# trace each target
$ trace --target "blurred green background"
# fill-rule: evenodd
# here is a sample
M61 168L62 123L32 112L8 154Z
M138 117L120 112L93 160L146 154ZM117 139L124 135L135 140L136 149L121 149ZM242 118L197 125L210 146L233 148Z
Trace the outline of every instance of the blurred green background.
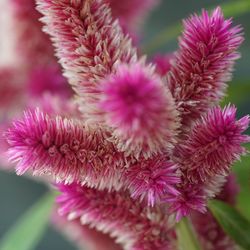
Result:
M144 39L141 40L143 50L151 56L160 52L171 52L177 48L177 36L181 19L186 18L190 13L199 12L203 8L209 9L219 5L225 6L228 2L233 3L233 7L229 8L225 10L234 17L234 23L243 25L245 36L245 41L241 49L242 57L237 63L233 79L229 87L229 96L224 100L224 104L230 102L236 104L239 110L238 115L241 116L250 112L250 17L250 1L236 1L194 0L178 0L172 1L166 0L162 0L160 5L151 13L144 26ZM43 185L33 181L24 177L18 177L14 174L1 171L0 174L0 238L33 203L46 192L47 188ZM250 157L244 157L241 162L237 164L234 169L237 174L241 187L241 192L238 198L238 207L243 214L250 219L250 202L249 198L250 188ZM65 239L50 226L36 249L39 250L68 250L75 249L73 245Z

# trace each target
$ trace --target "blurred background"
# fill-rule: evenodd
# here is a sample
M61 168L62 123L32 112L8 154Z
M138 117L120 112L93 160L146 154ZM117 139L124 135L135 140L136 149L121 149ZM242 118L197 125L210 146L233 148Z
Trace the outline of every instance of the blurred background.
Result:
M234 23L243 25L245 36L245 41L240 50L243 57L237 63L233 78L229 87L229 96L225 98L224 103L230 102L236 104L239 110L238 115L241 116L250 112L250 5L249 1L237 1L191 0L187 1L183 0L167 1L169 0L161 0L161 2L150 14L143 26L143 37L140 42L142 51L146 53L150 56L163 52L171 52L177 48L177 37L180 30L180 24L182 19L195 12L200 12L202 8L210 9L216 6L220 5L224 6L228 14L233 16ZM19 177L14 174L7 171L0 171L0 238L33 203L47 191L47 188L43 185L25 177ZM250 157L244 157L241 163L234 167L239 182L241 186L241 191L238 200L237 205L244 215L250 219L250 202L249 198L250 184ZM39 245L36 249L39 250L57 250L55 249L66 250L75 249L74 246L52 227L50 225ZM12 57L10 48L12 40L11 30L8 26L4 25L2 19L6 17L8 10L5 8L0 8L0 18L1 36L6 39L0 39L1 55L0 53L1 61L8 61L10 56ZM233 8L228 6L229 2L234 3ZM0 92L0 98L3 98L4 92ZM2 5L5 0L0 0Z

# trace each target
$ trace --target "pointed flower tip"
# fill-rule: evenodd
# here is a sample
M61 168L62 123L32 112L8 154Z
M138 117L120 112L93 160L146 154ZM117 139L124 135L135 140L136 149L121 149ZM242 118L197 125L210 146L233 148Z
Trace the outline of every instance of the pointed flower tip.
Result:
M167 88L163 85L162 80L155 75L151 67L138 64L129 66L125 65L118 66L117 73L104 80L102 84L103 97L100 106L105 114L107 124L114 130L113 134L115 139L120 140L118 144L118 148L123 151L148 154L155 153L163 148L170 147L177 132L178 124L178 114L175 108L173 99Z
M172 67L168 74L168 79L169 87L178 105L182 120L182 124L187 127L209 110L212 104L218 103L224 95L227 87L226 83L231 80L232 71L235 62L240 56L238 49L243 41L242 30L239 26L232 26L232 21L224 18L220 8L216 8L210 16L205 9L200 16L194 15L184 21L184 30L182 35L179 40L179 49L175 55L175 57L172 61Z
M195 124L189 137L184 144L177 147L176 150L176 160L181 166L187 177L190 182L195 183L203 182L217 175L223 175L227 173L234 162L239 159L241 155L245 153L245 148L241 145L244 143L249 142L249 136L242 134L248 127L249 123L249 117L247 116L239 120L236 117L236 106L229 105L222 109L219 107L212 108L202 119Z

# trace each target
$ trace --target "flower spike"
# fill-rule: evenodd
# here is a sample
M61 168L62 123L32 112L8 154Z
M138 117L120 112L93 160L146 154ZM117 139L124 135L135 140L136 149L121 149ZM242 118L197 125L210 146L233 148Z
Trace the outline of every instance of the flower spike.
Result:
M223 109L216 107L210 110L207 115L203 116L193 127L191 135L182 143L176 147L176 154L175 156L176 160L181 166L186 175L187 178L190 183L198 183L205 182L211 177L218 175L227 175L232 164L237 160L239 160L240 156L246 153L246 149L240 145L249 142L250 142L250 136L241 134L249 127L249 116L246 116L236 121L236 107L229 105Z
M170 226L170 219L164 211L164 207L147 208L142 204L132 200L126 192L114 192L100 191L74 184L69 185L59 185L59 190L62 194L57 199L60 207L59 212L70 219L79 219L82 223L110 235L116 240L116 242L122 245L123 249L132 250L153 250L151 249L167 250L171 250L171 239L173 236Z
M241 32L243 30L238 26L232 28L232 19L225 20L222 13L221 9L217 8L212 13L210 17L207 11L203 11L201 16L195 15L184 21L184 31L182 36L179 40L179 49L176 54L174 59L171 61L172 65L170 72L168 74L168 83L171 91L177 103L179 109L182 114L182 124L188 126L208 110L214 103L218 103L225 94L226 83L231 80L231 73L235 62L240 56L237 50L243 40Z
M225 178L229 173L231 166L235 161L240 159L240 156L246 154L246 149L240 144L250 142L250 136L241 134L248 128L249 122L249 116L246 116L236 121L236 107L229 105L223 109L216 107L210 110L207 115L203 116L194 126L191 135L176 146L173 158L175 163L179 165L182 172L181 184L178 187L181 194L177 195L172 194L165 200L171 203L171 210L176 212L179 220L183 216L187 216L192 210L196 210L200 212L205 212L207 199L212 198L220 191L225 181Z
M17 174L24 174L27 170L32 170L34 174L38 175L45 174L49 174L55 177L58 181L62 181L66 183L78 182L99 188L110 188L114 187L119 188L121 184L119 182L119 172L114 170L125 164L121 153L115 151L113 145L104 139L105 137L100 130L94 130L84 126L78 122L58 117L54 118L44 114L38 110L25 113L23 120L16 121L13 126L8 132L6 136L10 145L9 154L12 161L18 161L17 170Z
M52 38L59 61L64 69L65 75L69 80L69 82L73 87L78 97L77 99L80 104L80 108L86 119L93 120L93 115L98 112L95 106L100 94L98 88L99 80L115 71L116 65L121 62L126 63L133 63L137 61L137 53L131 44L131 40L128 36L124 35L119 25L118 20L114 20L111 15L111 11L108 5L101 0L78 0L74 1L68 0L37 0L38 6L38 10L45 16L41 19L46 25L45 30Z

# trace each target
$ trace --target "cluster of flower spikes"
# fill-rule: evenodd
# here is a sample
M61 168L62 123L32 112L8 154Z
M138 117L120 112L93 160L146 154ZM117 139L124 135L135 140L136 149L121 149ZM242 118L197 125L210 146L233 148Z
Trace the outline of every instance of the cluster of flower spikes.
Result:
M231 164L246 152L241 144L250 141L250 137L242 134L248 127L249 117L236 120L236 108L230 105L222 109L216 106L224 94L227 82L230 78L234 62L239 56L237 49L243 40L240 27L231 27L231 20L224 20L221 10L217 8L210 16L204 10L201 16L193 16L184 23L184 32L179 42L180 48L171 59L170 68L165 77L158 75L153 64L147 64L145 58L139 56L129 37L123 33L119 23L113 19L108 5L100 0L57 0L37 0L39 11L44 15L45 31L50 34L65 75L75 91L78 104L83 115L81 120L66 119L45 114L39 110L26 112L23 119L17 120L7 134L8 141L10 145L10 159L18 162L17 171L20 175L27 171L31 171L35 174L50 174L61 184L57 186L61 193L58 199L61 214L110 235L125 249L174 249L172 241L175 235L172 230L169 212L175 212L178 220L193 210L204 212L207 200L218 193L230 169Z
M0 39L8 41L13 41L14 48L7 46L14 56L8 56L9 63L1 62L0 71L0 90L1 95L0 108L0 134L9 126L14 117L20 116L23 109L32 108L38 106L44 111L72 117L74 111L71 99L73 92L62 75L61 68L55 56L53 47L48 35L42 31L42 23L38 20L42 16L36 9L36 5L35 0L12 0L3 2L3 8L6 9L8 20L3 20L4 26L8 25L12 32L10 32ZM122 24L123 31L131 34L138 39L138 35L141 21L147 16L147 13L157 5L158 1L146 0L133 0L123 1L122 4L117 5L117 1L107 0L110 4L112 11ZM11 165L7 161L4 153L7 147L5 141L0 137L0 156L1 167L11 169ZM137 7L140 3L140 8Z

